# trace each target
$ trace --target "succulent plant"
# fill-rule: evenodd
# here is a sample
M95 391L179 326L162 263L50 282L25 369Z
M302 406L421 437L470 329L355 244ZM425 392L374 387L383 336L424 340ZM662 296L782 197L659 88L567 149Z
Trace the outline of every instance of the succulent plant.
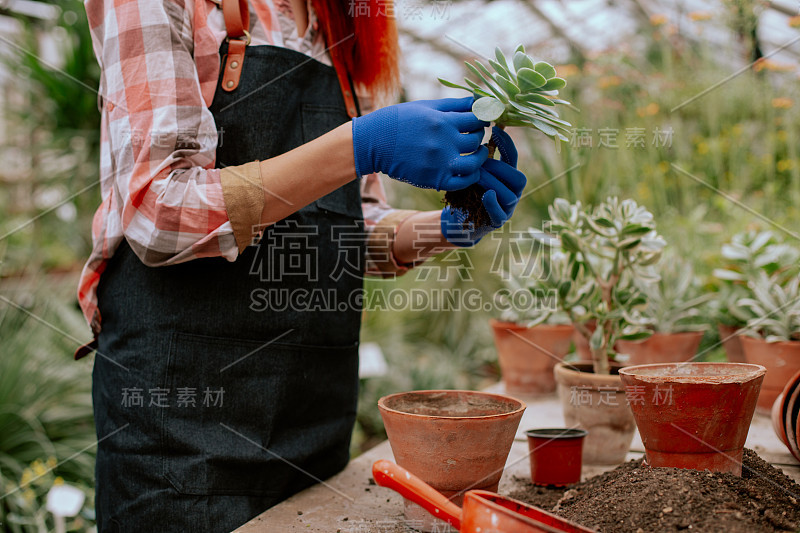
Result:
M554 108L558 104L570 105L567 101L556 98L559 90L566 86L566 81L556 76L556 68L544 61L535 62L525 51L523 45L518 45L510 62L499 48L495 49L495 60L488 60L488 67L478 60L465 63L470 72L478 77L479 83L465 77L466 86L439 78L440 83L448 87L466 90L472 93L475 98L472 108L474 114L482 120L495 123L498 127L515 126L535 128L554 139L557 145L561 141L569 141L565 134L570 132L571 124L561 118ZM445 202L468 213L466 223L472 222L479 226L486 224L489 218L482 205L481 198L484 191L480 186L474 185L460 191L450 191L445 196ZM494 147L491 140L489 144L490 158L494 152Z
M800 249L783 241L771 231L751 231L735 234L730 241L722 246L721 255L727 262L724 268L717 268L712 273L720 282L720 287L715 304L718 321L730 326L743 327L752 317L751 309L739 306L740 300L753 298L752 282L762 278L762 274L779 285L784 285L800 275Z
M675 333L689 331L703 331L709 328L707 322L702 316L700 308L714 297L713 293L699 294L699 278L695 274L692 262L673 253L665 255L655 268L660 280L654 283L637 280L637 286L647 298L648 304L642 311L642 315L652 323L654 331L661 333Z
M775 275L769 276L764 272L760 272L755 279L750 280L748 284L752 292L752 297L740 299L737 303L738 307L749 312L750 316L745 329L745 334L752 336L763 337L767 342L790 341L800 341L800 277L794 277L783 285Z
M592 351L594 371L599 374L609 374L609 358L615 355L613 348L616 340L641 340L652 335L652 321L641 312L648 302L647 295L640 289L643 283L653 283L659 280L652 267L659 259L666 243L656 231L652 214L632 200L620 201L613 196L593 209L558 198L550 207L549 237L539 237L542 243L559 250L566 255L566 269L570 278L562 281L558 289L558 307L570 316L576 328L588 341ZM597 325L593 331L589 326L592 321Z

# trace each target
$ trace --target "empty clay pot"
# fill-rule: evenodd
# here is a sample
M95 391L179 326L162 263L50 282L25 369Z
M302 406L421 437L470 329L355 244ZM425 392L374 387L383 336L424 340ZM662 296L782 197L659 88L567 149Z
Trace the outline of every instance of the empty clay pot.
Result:
M741 339L739 335L739 328L722 324L718 324L718 332L729 362L733 362L742 363L746 362L742 345Z
M531 480L534 485L542 485L565 486L580 482L582 462L583 441L587 434L586 430L570 428L556 428L554 429L535 429L526 431L528 440L531 474Z
M593 373L591 363L558 363L554 370L557 387L566 425L587 430L588 434L583 443L583 463L593 465L609 465L623 462L630 448L636 427L632 412L626 401L625 391L618 373L619 365L612 365L612 375L598 375Z
M765 367L767 371L756 408L761 413L769 416L772 405L791 377L800 370L800 341L789 341L769 343L762 339L745 336L740 336L741 341L747 363L761 365Z
M763 366L737 363L667 363L625 367L620 371L646 452L645 463L652 467L670 467L731 473L740 477L743 448L753 416L758 395L766 370Z
M553 376L553 368L556 363L562 360L569 350L574 329L572 325L540 325L530 328L513 323L489 320L493 331L503 382L508 393L536 396L555 392L555 382Z
M398 393L381 398L378 404L396 463L422 479L457 505L461 505L464 492L470 489L496 491L518 426L526 406L522 401L506 396L481 392L454 390L434 390ZM435 520L419 506L406 502L406 519L422 522L424 531L437 527Z
M696 354L704 333L700 332L681 332L668 334L662 333L655 333L648 338L640 341L627 341L619 340L615 345L616 352L629 356L625 366L667 362L682 362L691 360Z

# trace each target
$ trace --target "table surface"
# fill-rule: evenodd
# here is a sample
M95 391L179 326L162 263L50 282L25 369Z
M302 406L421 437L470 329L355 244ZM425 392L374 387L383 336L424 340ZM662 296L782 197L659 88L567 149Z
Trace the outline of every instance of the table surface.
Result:
M235 533L309 532L368 533L408 533L414 524L406 521L403 514L403 499L396 492L373 484L371 473L372 464L379 459L394 460L387 440L352 461L345 470L325 482L311 487L272 508L235 530ZM524 430L536 427L563 427L564 423L560 404L555 395L543 398L531 398L515 395L526 402L527 406L514 441L499 488L499 493L506 494L518 486L513 477L529 477L528 450ZM800 465L774 434L769 417L755 414L745 445L800 483ZM582 473L583 480L614 468L614 466L584 466ZM627 459L642 457L644 449L637 431ZM488 389L488 392L503 392L502 383Z

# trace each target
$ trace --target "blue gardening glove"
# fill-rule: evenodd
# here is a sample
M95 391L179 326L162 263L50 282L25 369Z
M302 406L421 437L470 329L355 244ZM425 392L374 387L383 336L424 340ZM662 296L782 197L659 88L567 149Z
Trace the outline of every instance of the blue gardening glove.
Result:
M353 119L352 130L356 170L357 175L361 176L375 172L382 172L395 179L423 188L441 190L459 190L477 182L480 177L479 169L488 156L488 149L481 144L487 123L476 118L471 109L473 97L411 102L390 106Z
M477 183L486 190L481 199L491 219L491 226L475 227L473 223L465 225L466 213L448 206L443 209L441 216L441 232L449 242L461 247L473 246L485 235L503 226L513 213L527 181L525 175L516 169L518 153L509 135L495 126L492 131L492 137L501 155L501 160L487 159L480 169L481 177Z

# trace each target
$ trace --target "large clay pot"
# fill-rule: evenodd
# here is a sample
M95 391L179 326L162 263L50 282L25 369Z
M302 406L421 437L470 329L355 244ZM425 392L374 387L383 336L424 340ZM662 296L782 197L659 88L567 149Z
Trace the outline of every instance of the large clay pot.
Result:
M743 450L761 385L767 371L763 366L737 363L664 363L624 367L620 371L646 452L645 464L652 467L670 467L730 473L741 476Z
M457 505L461 505L464 492L471 489L496 491L517 429L526 406L522 401L507 396L480 392L453 390L433 390L398 393L381 398L378 404L396 463L417 476L450 499ZM431 516L416 504L406 502L406 519L423 524L423 530L429 531L439 527Z
M588 431L583 448L583 463L593 465L609 465L622 463L630 448L636 427L632 412L627 403L624 389L618 373L620 366L612 365L612 375L598 375L593 373L591 363L558 363L554 370L555 378L566 424L570 427L579 427Z
M763 365L767 370L757 404L757 410L762 414L769 416L773 404L791 377L800 370L800 341L789 341L769 343L761 339L741 335L740 337L747 363Z
M615 349L618 353L628 355L626 366L666 362L682 362L691 360L696 354L703 337L704 332L682 332L669 334L661 333L655 333L648 338L640 341L626 341L620 340L616 342Z
M742 345L741 339L739 335L739 328L722 324L718 324L718 332L729 362L733 362L742 363L746 362Z
M503 322L492 319L490 323L493 331L503 382L508 393L535 396L552 393L555 389L555 383L553 375L553 366L562 360L569 350L574 329L572 325L540 325L530 328L509 322Z

